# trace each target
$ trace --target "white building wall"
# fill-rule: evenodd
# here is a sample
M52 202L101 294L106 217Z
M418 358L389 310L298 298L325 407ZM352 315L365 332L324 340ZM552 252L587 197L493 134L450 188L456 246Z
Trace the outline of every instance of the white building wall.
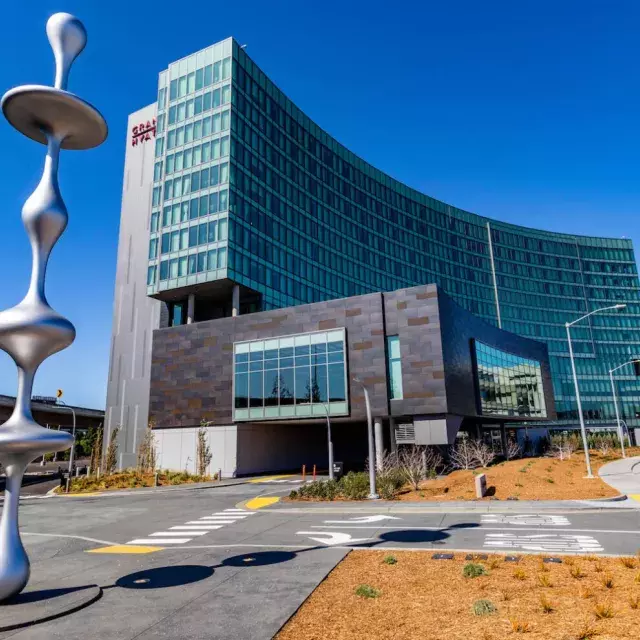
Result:
M310 472L314 463L320 468L327 466L326 441L326 428L322 425L296 425L282 423L242 424L219 427L205 427L212 457L208 472L211 476L221 468L223 478L287 470L299 470L305 463ZM197 432L200 427L154 428L157 450L157 468L178 471L186 470L195 474L196 466Z
M146 296L149 232L155 148L155 137L132 147L132 128L142 122L151 121L156 115L155 103L130 115L128 121L119 237L114 299L114 308L106 407L105 448L113 427L120 425L122 429L119 439L120 468L135 466L137 449L148 422L152 333L159 325L160 303Z
M154 429L157 449L157 468L176 471L186 470L191 473L196 473L197 434L199 427L179 428ZM235 425L219 427L205 427L207 434L207 440L212 456L210 464L207 470L207 475L212 475L221 469L223 478L235 477L237 465L237 429Z

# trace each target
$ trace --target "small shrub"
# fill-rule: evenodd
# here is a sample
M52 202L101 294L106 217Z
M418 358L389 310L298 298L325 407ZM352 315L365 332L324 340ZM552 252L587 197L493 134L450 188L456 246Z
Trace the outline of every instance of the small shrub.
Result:
M545 478L546 482L550 484L554 484L555 482L556 481L552 478Z
M538 582L539 586L544 587L551 587L552 585L548 575L545 573L543 573L538 575Z
M634 569L636 566L636 562L634 558L630 557L621 557L620 560L621 564L625 567L629 569Z
M379 590L369 585L363 585L358 586L355 591L355 595L365 598L377 598L382 594Z
M512 593L510 590L506 589L501 589L500 592L501 597L504 602L509 602L512 598Z
M581 590L581 594L580 594L583 599L588 599L592 597L593 597L593 591L588 588L584 588Z
M469 578L475 578L483 575L487 575L487 572L484 566L480 564L470 562L465 565L463 569L463 573L464 577Z
M490 569L493 570L497 569L501 564L501 561L497 558L491 558L488 564Z
M636 610L640 607L640 596L635 595L637 596L631 596L629 599L629 605L631 609Z
M615 611L610 603L597 603L594 607L593 611L597 619L612 619L615 615Z
M640 584L640 572L638 573L637 573L634 579L634 582Z
M367 474L363 472L349 472L339 480L340 493L347 499L352 500L361 500L366 498L369 493L369 479Z
M547 564L545 563L544 563L543 559L540 559L538 564L538 568L541 573L545 573L549 572L549 568Z
M555 609L552 604L546 597L545 595L541 595L540 602L543 613L547 614L551 613L555 611Z
M593 626L589 620L586 620L583 624L579 629L575 637L575 640L591 640L599 634L598 629Z
M571 567L570 571L570 575L575 579L582 579L586 574L582 571L580 566L576 564L575 564Z
M481 599L473 602L473 613L477 616L483 616L492 614L498 612L497 607L489 600L485 599Z
M396 498L398 491L405 484L401 477L397 479L390 475L385 475L376 477L376 489L381 498L385 500L392 500Z
M600 563L602 562L597 562L594 568L597 573L600 573L604 571L604 566Z
M604 587L608 589L610 589L614 588L614 580L612 575L607 573L601 578L601 582Z
M527 622L514 619L510 619L510 621L513 632L518 633L526 633L531 632L532 628L531 624Z
M519 580L524 580L528 577L526 573L523 569L519 568L513 572L513 577Z
M387 555L383 560L384 563L388 565L393 565L397 563L397 560L395 556L391 555Z

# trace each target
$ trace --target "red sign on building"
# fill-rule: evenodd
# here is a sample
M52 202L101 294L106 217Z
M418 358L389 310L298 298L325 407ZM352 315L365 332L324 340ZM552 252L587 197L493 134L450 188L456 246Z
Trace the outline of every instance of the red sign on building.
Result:
M136 146L140 143L151 140L152 136L155 138L156 134L156 120L154 117L152 121L147 121L146 124L142 123L132 128L132 146Z

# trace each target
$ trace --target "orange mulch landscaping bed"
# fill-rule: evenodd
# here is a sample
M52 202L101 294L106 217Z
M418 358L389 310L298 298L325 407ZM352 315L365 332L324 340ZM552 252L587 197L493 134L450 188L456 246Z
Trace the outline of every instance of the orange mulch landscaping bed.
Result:
M522 500L546 500L589 499L613 497L620 493L599 478L585 479L586 470L584 454L575 452L570 459L562 460L551 458L524 458L501 463L486 469L477 469L473 471L455 471L445 477L424 482L419 491L403 490L398 496L399 500L414 501L429 500L434 501L471 500L475 499L475 474L486 473L489 495L484 500L515 498ZM594 476L601 466L616 459L615 453L603 456L598 452L591 452L591 459ZM640 448L630 449L628 455L640 455Z
M538 556L523 556L519 563L506 562L503 556L490 555L487 561L473 560L474 564L483 566L486 575L464 578L465 554L455 554L454 560L433 560L430 552L392 552L395 564L384 563L390 554L383 551L352 551L315 591L277 636L277 640L379 640L396 639L445 640L494 640L522 638L526 640L613 640L634 639L640 636L640 571L638 558L563 557L563 564L545 564Z

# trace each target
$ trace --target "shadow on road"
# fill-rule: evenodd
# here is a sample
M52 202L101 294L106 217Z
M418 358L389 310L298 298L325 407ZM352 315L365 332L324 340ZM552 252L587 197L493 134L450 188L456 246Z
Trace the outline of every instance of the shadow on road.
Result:
M83 585L85 586L51 589L44 589L37 591L31 591L23 592L9 599L2 602L2 607L14 605L23 605L30 604L63 596L72 593L84 590L90 587L90 585Z
M144 570L121 577L116 582L114 586L130 589L157 589L181 586L200 581L210 577L214 572L214 567L210 567L202 565L175 565Z

